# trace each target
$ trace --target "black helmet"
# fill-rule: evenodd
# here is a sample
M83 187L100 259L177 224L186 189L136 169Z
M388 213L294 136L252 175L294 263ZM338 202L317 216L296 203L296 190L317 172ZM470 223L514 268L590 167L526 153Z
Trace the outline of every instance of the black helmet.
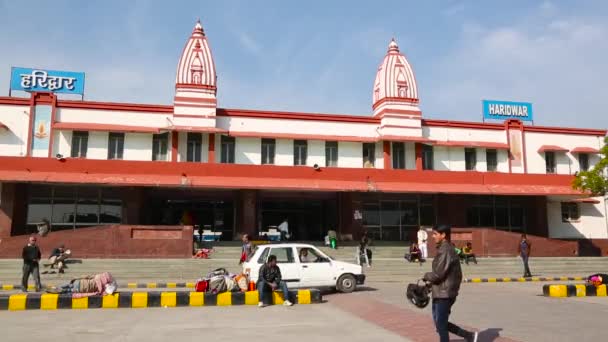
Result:
M425 308L431 300L429 295L430 289L426 284L420 284L420 280L418 283L412 283L407 286L406 296L409 301L413 304L419 308Z

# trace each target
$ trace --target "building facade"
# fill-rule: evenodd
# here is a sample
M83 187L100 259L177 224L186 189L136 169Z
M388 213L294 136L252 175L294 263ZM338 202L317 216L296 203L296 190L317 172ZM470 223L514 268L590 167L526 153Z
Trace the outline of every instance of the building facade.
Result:
M571 187L574 173L591 168L598 161L606 130L532 126L518 120L490 123L424 119L419 106L420 99L414 71L394 40L390 42L372 86L372 110L369 117L219 108L217 102L218 80L209 43L201 25L197 22L177 64L173 105L153 105L67 100L46 92L31 92L29 97L0 97L0 238L32 233L39 222L49 220L54 230L73 230L76 235L81 228L108 225L199 225L222 234L222 240L237 239L240 233L260 234L288 219L290 229L298 240L319 240L332 228L345 239L356 238L365 230L378 240L413 240L418 227L447 221L457 227L490 228L557 238L608 238L605 199L588 197Z

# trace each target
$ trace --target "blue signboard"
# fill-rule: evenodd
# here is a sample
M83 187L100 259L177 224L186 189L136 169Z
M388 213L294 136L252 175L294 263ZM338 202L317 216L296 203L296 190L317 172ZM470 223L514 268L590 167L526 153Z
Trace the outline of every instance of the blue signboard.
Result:
M46 91L56 93L76 94L83 95L84 91L85 74L81 72L55 71L51 70L44 70L27 68L12 67L10 90L35 91Z
M512 102L506 101L484 100L482 102L484 119L496 119L500 120L505 119L518 119L522 121L533 121L533 117L532 104L525 102Z

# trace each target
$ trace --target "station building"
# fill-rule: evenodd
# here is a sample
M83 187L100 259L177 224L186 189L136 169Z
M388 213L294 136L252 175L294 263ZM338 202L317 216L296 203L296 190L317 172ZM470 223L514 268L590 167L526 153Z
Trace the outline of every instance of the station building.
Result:
M29 234L45 219L51 222L52 231L70 231L75 238L84 228L106 226L118 229L122 226L171 227L199 225L221 234L221 240L235 240L243 233L258 235L287 219L295 239L307 241L321 240L329 229L336 230L343 239L356 239L366 230L375 240L413 241L418 227L443 222L473 230L484 228L554 238L579 239L608 239L605 198L591 198L570 186L576 172L594 167L607 130L535 126L512 118L501 123L468 122L425 119L419 106L421 98L412 67L393 39L380 63L375 80L370 80L371 111L368 116L221 108L217 104L218 80L210 45L200 23L196 24L177 63L174 103L167 105L101 102L61 99L53 92L31 92L28 97L0 97L0 239ZM51 120L36 119L47 112Z

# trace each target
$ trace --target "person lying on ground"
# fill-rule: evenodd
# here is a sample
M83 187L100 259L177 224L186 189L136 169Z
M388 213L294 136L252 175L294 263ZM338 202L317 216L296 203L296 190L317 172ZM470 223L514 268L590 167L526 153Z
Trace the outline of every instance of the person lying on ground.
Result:
M608 285L608 274L597 273L597 274L590 275L587 279L587 283L590 284L597 286L604 285Z
M85 276L83 277L72 279L69 283L62 286L48 289L46 292L62 294L72 294L74 298L79 298L104 294L112 294L117 290L117 285L111 274L108 272L98 274Z

